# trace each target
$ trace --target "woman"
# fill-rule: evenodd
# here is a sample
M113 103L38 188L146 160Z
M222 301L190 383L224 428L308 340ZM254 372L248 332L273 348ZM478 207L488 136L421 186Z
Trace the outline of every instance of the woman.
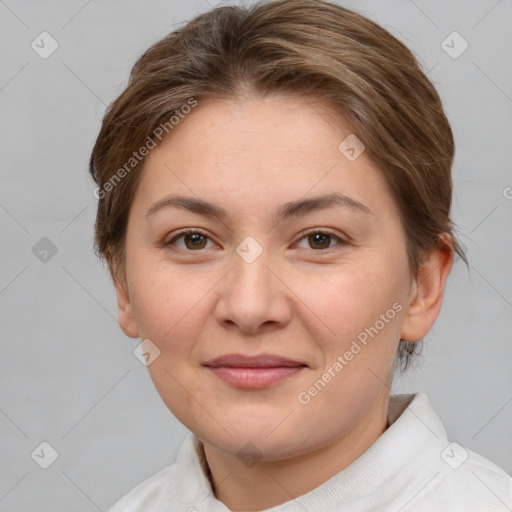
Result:
M148 49L133 68L127 88L108 109L91 157L90 168L97 185L96 247L108 263L117 294L120 326L128 336L142 339L141 354L157 390L170 410L190 431L173 464L144 481L122 498L110 511L215 511L242 510L303 511L493 510L512 505L512 479L494 463L450 440L425 394L389 395L395 363L406 369L418 346L437 318L455 253L468 262L455 237L450 215L454 142L439 96L410 51L383 28L351 10L320 0L280 0L245 8L223 7L201 15Z

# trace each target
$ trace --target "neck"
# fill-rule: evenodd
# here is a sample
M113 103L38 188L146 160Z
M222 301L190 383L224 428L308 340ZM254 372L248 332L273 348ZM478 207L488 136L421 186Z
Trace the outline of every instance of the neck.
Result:
M349 433L313 451L284 460L260 461L248 467L234 454L225 452L208 443L203 444L206 462L210 472L209 477L216 498L233 511L259 511L279 505L309 492L318 487L347 467L364 453L380 436L387 429L387 414L389 395L383 397L361 420Z

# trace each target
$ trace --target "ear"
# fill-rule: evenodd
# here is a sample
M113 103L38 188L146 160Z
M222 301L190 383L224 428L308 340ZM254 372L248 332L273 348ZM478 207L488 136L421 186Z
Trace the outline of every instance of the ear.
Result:
M411 284L410 298L401 332L401 338L412 342L421 340L428 332L439 315L442 303L445 283L453 265L453 248L450 235L441 233L439 246L432 251L426 261L421 265L417 276Z
M109 267L116 293L118 309L118 318L119 324L123 332L130 338L139 338L139 331L134 316L129 294L129 290L124 270L121 274L115 271L116 267L109 262Z

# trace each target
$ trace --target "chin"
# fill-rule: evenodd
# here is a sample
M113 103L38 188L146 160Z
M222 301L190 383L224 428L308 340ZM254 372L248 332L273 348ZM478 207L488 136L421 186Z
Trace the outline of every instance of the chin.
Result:
M247 457L251 460L277 461L308 452L310 448L304 445L306 441L311 441L311 432L302 432L294 425L281 426L276 429L280 420L269 419L266 425L254 425L240 424L235 428L230 423L229 433L222 429L213 431L201 429L193 430L196 436L202 441L212 445L218 449L242 458Z

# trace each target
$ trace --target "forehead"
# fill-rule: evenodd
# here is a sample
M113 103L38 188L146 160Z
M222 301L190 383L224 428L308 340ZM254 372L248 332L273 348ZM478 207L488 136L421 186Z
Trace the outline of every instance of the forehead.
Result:
M195 196L204 200L210 198L221 199L228 210L230 202L242 203L249 209L256 211L272 204L280 204L306 196L337 192L344 193L363 203L370 203L382 208L394 208L380 172L363 151L356 159L349 160L340 149L340 144L354 137L350 127L339 114L323 102L281 95L257 99L234 101L199 101L197 107L180 122L146 158L139 193L146 203L154 201L171 192Z

